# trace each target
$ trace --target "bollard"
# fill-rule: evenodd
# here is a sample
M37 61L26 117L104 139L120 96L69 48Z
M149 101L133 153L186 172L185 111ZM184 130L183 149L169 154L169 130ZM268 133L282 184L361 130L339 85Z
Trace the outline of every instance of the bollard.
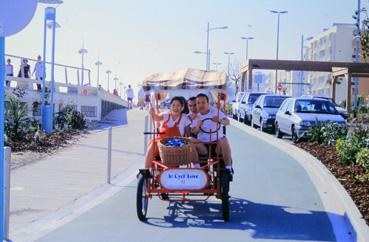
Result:
M145 155L147 151L148 141L148 135L144 135L144 155ZM148 132L148 123L149 117L147 116L145 116L144 128L144 132Z
M108 153L107 170L107 183L110 184L111 184L111 167L112 151L112 127L110 127L108 131Z
M9 147L4 147L4 225L3 232L4 240L6 241L10 241L9 236L9 227L10 207L10 174L11 168L10 170L11 162L11 148Z

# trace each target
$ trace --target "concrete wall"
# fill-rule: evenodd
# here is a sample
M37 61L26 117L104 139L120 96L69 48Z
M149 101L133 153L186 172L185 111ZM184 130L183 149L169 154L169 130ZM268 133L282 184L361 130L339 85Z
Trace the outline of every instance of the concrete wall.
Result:
M119 97L107 92L107 91L93 87L59 83L55 83L55 90L54 99L55 107L54 112L59 112L61 107L67 105L75 106L76 110L83 112L87 120L100 120L108 113L112 110L127 107L127 102ZM32 111L33 103L36 102L41 103L41 98L42 92L36 89L39 82L33 79L20 78L16 77L6 77L6 80L10 81L10 87L5 88L7 94L11 94L16 87L24 89L26 93L22 101L28 104L29 116L33 115ZM39 118L40 113L38 112L35 118ZM45 85L49 88L49 82Z

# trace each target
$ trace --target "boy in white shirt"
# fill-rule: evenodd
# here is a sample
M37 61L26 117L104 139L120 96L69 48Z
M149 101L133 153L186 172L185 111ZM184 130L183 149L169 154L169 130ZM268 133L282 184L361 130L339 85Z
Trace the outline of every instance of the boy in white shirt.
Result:
M232 160L231 149L228 140L224 135L222 127L230 124L230 122L223 112L219 111L219 118L218 115L218 110L214 108L209 105L209 99L207 95L201 93L197 95L196 100L197 108L198 112L195 119L192 122L192 132L197 134L197 139L202 142L214 142L218 140L218 144L215 151L219 154L222 154L225 165L227 169L233 172L232 165ZM208 154L207 148L204 143L200 143L196 145L196 147L199 154L204 155Z

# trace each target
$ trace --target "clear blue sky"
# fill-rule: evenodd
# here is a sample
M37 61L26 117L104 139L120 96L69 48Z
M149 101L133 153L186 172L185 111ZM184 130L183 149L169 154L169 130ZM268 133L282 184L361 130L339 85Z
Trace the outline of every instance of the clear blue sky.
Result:
M243 63L245 56L245 42L239 38L244 35L252 35L256 39L250 42L249 51L249 58L275 58L277 17L268 11L272 9L281 10L289 10L288 14L281 16L280 49L280 59L300 59L300 40L302 33L307 37L315 35L335 23L353 23L351 17L357 6L357 0L170 0L72 0L65 0L64 4L57 8L57 21L63 27L57 31L57 45L56 62L61 63L80 66L81 61L78 51L84 38L85 47L89 52L86 57L85 67L92 69L92 78L96 80L96 69L94 64L99 55L103 64L102 72L109 68L126 84L136 84L152 73L164 71L171 71L186 67L204 68L205 62L205 56L192 54L194 50L205 50L206 40L206 26L208 21L214 26L228 25L230 29L211 32L211 38L212 62L222 62L221 70L226 67L227 61L224 51L231 51L236 52L234 58ZM24 31L7 39L6 53L34 57L42 53L43 29L42 31L43 6L39 6L34 18ZM100 78L106 81L106 74L102 73ZM362 0L362 5L368 5L368 1Z

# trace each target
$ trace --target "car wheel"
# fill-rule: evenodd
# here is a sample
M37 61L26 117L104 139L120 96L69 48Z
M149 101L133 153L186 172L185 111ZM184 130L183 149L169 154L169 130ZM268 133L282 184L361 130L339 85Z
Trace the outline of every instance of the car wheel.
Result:
M264 126L262 119L260 119L260 130L261 132L265 132L265 129L263 128Z
M291 134L293 143L297 143L298 141L298 137L296 131L294 127L292 127L291 130Z
M237 115L237 120L240 122L242 122L241 114L239 112Z
M252 128L256 128L256 126L251 118L251 126Z
M275 127L275 136L280 139L283 137L283 134L280 130L278 124L276 124Z

